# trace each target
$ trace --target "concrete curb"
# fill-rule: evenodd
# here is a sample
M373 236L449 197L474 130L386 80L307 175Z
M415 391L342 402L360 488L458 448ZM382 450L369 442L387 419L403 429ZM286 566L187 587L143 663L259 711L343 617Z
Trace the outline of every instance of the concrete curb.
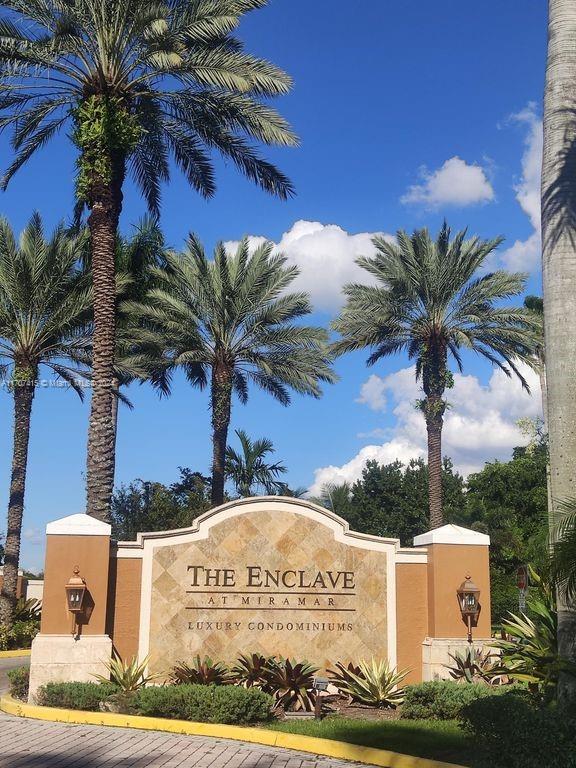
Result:
M283 748L387 768L465 768L462 766L338 741L249 727L200 723L139 716L78 711L29 705L8 696L2 696L0 700L0 710L7 714L45 721L108 726L160 731L185 735L221 738Z
M26 650L20 650L4 651L0 651L0 659L26 657L30 657L31 653L30 649Z

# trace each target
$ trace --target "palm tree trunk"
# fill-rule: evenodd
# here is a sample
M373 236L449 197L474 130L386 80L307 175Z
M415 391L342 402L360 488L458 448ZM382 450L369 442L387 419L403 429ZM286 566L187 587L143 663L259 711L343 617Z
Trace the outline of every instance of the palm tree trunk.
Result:
M426 398L426 414L428 461L429 516L431 530L443 526L442 463L442 452L443 402L442 398L435 395L431 395Z
M0 594L0 626L11 627L17 598L17 586L20 550L29 441L31 412L35 389L35 373L29 370L23 371L16 370L13 395L14 399L14 419L13 452L10 491L7 520L7 530L3 573L4 577L2 590Z
M121 180L114 184L100 185L97 198L93 200L88 221L91 238L94 308L93 369L93 383L88 440L87 465L87 511L89 515L106 522L110 521L110 505L113 489L115 465L115 449L114 396L113 392L116 327L116 303L115 250L118 224L121 207Z
M116 448L118 425L118 418L119 400L118 396L120 384L118 378L114 377L112 381L112 390L113 394L112 405L112 419L114 435L114 451Z
M571 320L576 314L576 254L573 215L575 195L576 135L576 101L574 97L576 78L576 3L572 0L549 0L548 52L544 112L544 149L542 183L542 216L546 378L548 403L547 410L550 456L550 481L553 507L560 501L576 497L576 336ZM576 608L562 592L558 592L558 642L560 654L576 662ZM564 673L560 678L559 697L565 699L576 694L576 679ZM556 516L553 508L549 510L552 540L555 534Z
M223 503L224 499L225 471L225 455L227 444L227 438L231 415L232 376L228 367L221 363L216 363L212 370L211 399L213 438L212 489L211 500L213 505L217 506Z

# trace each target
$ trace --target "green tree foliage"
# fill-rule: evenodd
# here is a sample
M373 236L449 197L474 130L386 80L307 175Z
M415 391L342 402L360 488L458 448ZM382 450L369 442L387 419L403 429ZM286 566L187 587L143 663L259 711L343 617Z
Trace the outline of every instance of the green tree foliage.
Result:
M212 502L216 506L224 501L225 457L234 393L243 404L247 401L250 385L256 385L284 405L289 405L291 392L321 397L321 382L335 382L325 329L303 323L303 319L313 311L307 294L288 290L298 275L298 269L288 264L284 255L273 253L273 245L267 241L250 253L248 241L244 240L233 255L228 253L222 243L216 247L213 260L209 258L197 237L191 234L184 254L166 254L166 269L153 270L159 286L150 291L145 303L127 302L126 309L141 317L147 328L155 328L169 351L174 367L182 368L191 384L203 388L210 385L211 398L213 458L212 467Z
M346 304L333 326L342 336L334 345L335 353L341 354L360 349L370 349L369 366L390 355L405 352L415 364L416 376L422 385L424 397L418 404L426 420L428 440L430 526L434 528L443 525L441 437L446 406L445 392L453 383L449 362L453 360L459 370L463 369L462 349L473 351L510 375L516 375L527 389L527 384L518 365L520 361L534 364L534 317L528 309L503 302L522 293L525 280L523 275L503 271L481 272L488 258L501 243L501 238L482 240L477 237L468 238L465 230L453 235L445 222L435 240L426 228L410 234L400 230L394 243L379 236L374 238L375 255L358 259L358 263L377 283L372 285L352 284L345 286Z
M375 461L368 461L363 470L361 478L352 485L326 486L317 502L329 508L348 521L353 530L379 536L400 538L403 545L411 546L413 537L428 530L428 471L424 460L413 460L405 467L399 460L384 466ZM445 502L445 514L449 520L461 514L465 507L464 480L454 469L450 461L446 458L443 464L442 479Z
M112 518L112 535L118 540L133 540L138 532L175 529L190 526L195 518L210 508L210 499L211 479L186 468L179 468L181 479L169 486L156 482L137 480L127 485L120 486L113 495L111 508Z
M192 188L207 198L215 194L214 154L219 154L236 166L242 174L265 190L285 200L294 191L287 177L260 156L256 144L294 146L298 141L287 122L270 105L270 100L291 90L291 78L269 62L248 53L236 33L246 13L264 7L268 0L205 0L161 2L154 0L31 0L4 0L0 6L0 131L10 131L13 157L0 180L0 188L5 190L14 173L58 133L67 132L77 151L77 216L87 207L92 255L94 320L93 341L93 381L87 455L87 513L108 521L114 480L115 446L114 409L115 306L116 290L114 254L126 175L131 176L143 194L151 214L159 216L161 188L169 180L174 166L179 168Z
M488 533L491 538L492 616L494 624L500 622L508 611L518 611L518 590L516 584L517 566L529 563L539 572L545 573L547 569L547 483L546 479L547 447L544 439L540 438L538 442L526 448L515 448L511 462L490 462L478 473L468 476L467 504L462 515L456 517L455 522Z
M78 357L88 342L87 323L92 307L92 294L86 273L80 268L87 246L86 233L72 234L61 225L48 237L38 214L34 214L18 239L6 218L0 218L0 374L9 387L13 402L13 445L5 546L4 580L0 596L0 623L10 628L15 608L23 515L25 502L26 477L33 399L42 375L47 372L53 379L83 395L79 372Z

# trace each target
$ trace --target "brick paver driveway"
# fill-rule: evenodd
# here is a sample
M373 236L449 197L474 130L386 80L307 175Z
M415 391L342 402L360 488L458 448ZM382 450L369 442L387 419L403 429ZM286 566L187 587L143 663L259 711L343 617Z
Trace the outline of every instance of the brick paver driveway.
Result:
M70 725L22 719L0 713L0 768L350 768L358 764L281 749L213 738L182 736L164 733L95 726Z

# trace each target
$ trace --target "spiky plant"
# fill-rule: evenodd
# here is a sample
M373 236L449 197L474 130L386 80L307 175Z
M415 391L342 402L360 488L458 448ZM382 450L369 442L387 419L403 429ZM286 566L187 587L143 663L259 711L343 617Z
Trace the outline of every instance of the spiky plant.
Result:
M131 173L153 214L159 213L161 185L169 180L171 156L193 189L208 198L215 193L213 151L232 161L243 174L271 193L285 199L293 191L288 178L260 157L252 142L293 147L297 140L287 123L268 104L267 99L289 92L291 79L272 64L247 53L235 33L247 12L264 7L268 0L70 0L4 0L0 10L0 129L11 129L14 157L1 182L3 189L22 165L59 132L68 131L77 150L77 209L89 208L94 284L94 362L87 467L87 513L108 520L114 475L113 391L115 340L115 286L114 251L126 175Z
M404 351L415 363L417 380L421 382L424 396L419 405L425 417L428 437L429 495L430 526L435 529L443 524L442 495L442 428L446 407L445 390L454 384L448 361L452 357L459 371L463 370L462 350L469 350L483 357L509 375L515 374L527 390L528 385L519 367L521 361L533 366L536 324L529 309L501 303L522 293L526 277L501 270L482 273L488 258L501 243L502 239L483 240L477 237L466 238L465 229L452 237L450 228L444 224L435 240L425 228L410 235L400 230L394 243L379 236L374 238L375 256L358 258L357 263L375 280L373 285L351 284L344 287L347 303L333 326L343 337L332 346L336 354L367 348L372 349L367 364L372 365L383 358Z
M407 674L407 670L399 672L391 668L386 660L372 658L369 662L365 660L359 662L357 668L350 664L346 669L340 668L340 679L336 684L341 692L349 696L353 701L370 706L381 708L395 708L404 700L404 689L400 686Z
M269 684L268 679L268 674L275 661L273 656L267 656L257 653L250 654L241 654L230 671L233 679L235 683L246 688L258 688L267 692Z
M0 599L0 625L10 626L15 608L31 418L33 400L40 377L44 371L51 377L50 384L57 380L74 389L82 399L83 392L76 360L88 343L87 322L92 304L91 288L85 272L78 268L87 246L87 234L71 235L60 225L48 239L45 235L40 215L34 214L18 241L5 217L0 219L0 372L13 398L14 410L13 452L5 547L4 578Z
M281 707L286 711L313 711L316 697L314 689L314 679L319 669L306 661L299 662L289 659L282 658L269 664L268 669L265 674L266 684L266 690L272 694L277 706Z
M211 396L213 459L212 503L218 505L224 501L225 455L234 392L243 403L247 401L249 384L253 383L276 398L283 406L291 403L289 390L316 397L321 395L320 383L336 380L327 346L327 332L322 328L299 324L299 320L313 311L308 296L303 293L289 293L288 289L298 273L297 267L287 265L283 255L273 254L272 243L264 243L251 253L247 241L242 242L234 254L228 254L222 243L216 247L213 260L209 260L199 240L191 234L183 255L168 254L166 270L153 270L161 286L149 292L145 304L128 306L129 311L140 315L148 327L155 327L171 352L174 367L183 368L190 383L203 388L209 383Z
M129 660L121 659L118 655L114 654L111 660L106 663L109 674L105 676L97 674L92 676L100 683L112 683L117 686L121 694L131 694L163 676L160 673L148 674L147 670L149 663L149 655L140 662L136 656Z
M224 685L232 682L229 669L226 665L220 662L215 662L209 657L201 658L198 654L193 660L191 664L181 662L174 666L171 672L170 679L171 683L176 685L185 684L216 685Z
M498 685L509 681L508 677L502 673L500 655L489 650L485 652L482 648L468 647L464 653L455 652L454 654L448 654L453 664L444 665L452 678L458 682L471 683L484 682L491 685Z

